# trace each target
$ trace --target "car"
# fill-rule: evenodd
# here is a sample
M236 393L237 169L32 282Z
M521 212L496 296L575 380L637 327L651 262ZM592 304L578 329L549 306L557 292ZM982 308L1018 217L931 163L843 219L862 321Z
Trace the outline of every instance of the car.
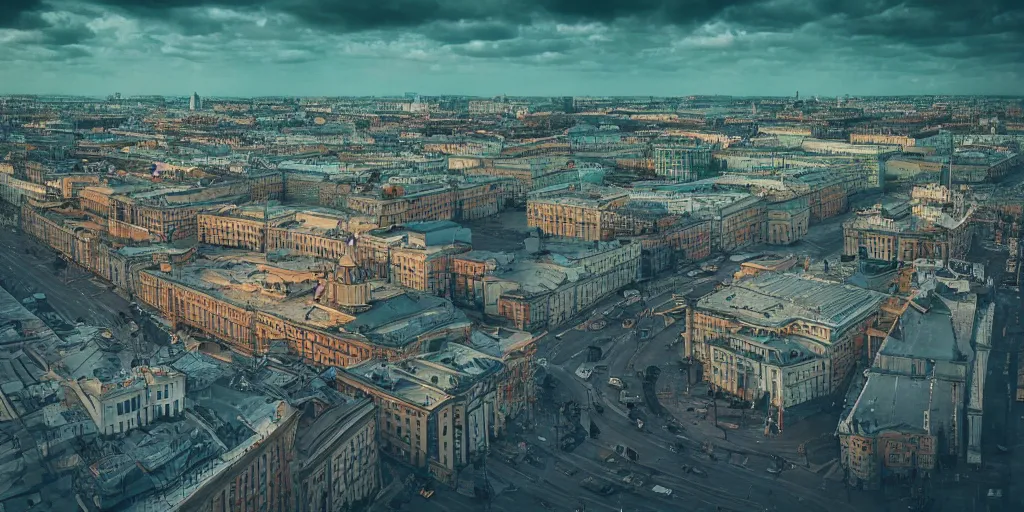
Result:
M578 469L574 467L562 464L561 462L555 464L556 469L567 476L571 476L575 475L578 471Z
M435 491L434 490L424 487L420 489L418 494L425 499L429 499L430 498L434 495Z
M593 476L589 476L580 481L580 486L596 494L604 496L613 494L617 491L614 486L606 482L600 481Z

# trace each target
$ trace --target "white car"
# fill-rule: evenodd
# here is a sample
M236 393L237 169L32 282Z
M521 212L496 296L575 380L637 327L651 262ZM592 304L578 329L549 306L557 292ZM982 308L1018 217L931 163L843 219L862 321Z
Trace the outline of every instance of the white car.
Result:
M672 489L667 488L659 485L655 485L652 489L653 492L666 496L671 496L673 492Z

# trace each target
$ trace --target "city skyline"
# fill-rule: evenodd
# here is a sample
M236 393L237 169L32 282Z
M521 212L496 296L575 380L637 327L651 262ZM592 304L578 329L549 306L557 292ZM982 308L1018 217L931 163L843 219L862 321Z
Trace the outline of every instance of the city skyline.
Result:
M556 96L565 95L607 96L712 94L792 96L797 89L805 96L940 94L1021 94L1018 84L1024 75L1024 35L1019 28L1024 10L1000 0L967 6L953 2L889 1L850 5L819 1L798 2L758 1L687 5L656 1L590 3L548 0L516 3L408 0L340 5L318 1L260 4L244 0L155 2L122 0L61 1L21 0L0 6L0 54L10 78L0 85L0 93L174 95L204 90L206 96L299 96L398 95L409 89L423 94Z

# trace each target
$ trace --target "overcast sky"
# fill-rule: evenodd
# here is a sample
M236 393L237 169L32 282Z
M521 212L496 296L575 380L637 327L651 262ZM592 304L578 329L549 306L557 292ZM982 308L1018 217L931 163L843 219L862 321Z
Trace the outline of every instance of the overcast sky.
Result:
M1024 0L201 0L0 0L0 93L154 94L187 95L196 90L202 96L420 94L521 95L677 95L700 94L766 95L917 94L1024 94Z

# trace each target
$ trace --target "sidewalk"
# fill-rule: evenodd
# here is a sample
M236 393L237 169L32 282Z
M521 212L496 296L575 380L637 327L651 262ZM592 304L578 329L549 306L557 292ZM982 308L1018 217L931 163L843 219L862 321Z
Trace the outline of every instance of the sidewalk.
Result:
M684 435L695 442L709 441L722 449L767 457L778 456L800 467L815 473L826 473L835 462L835 457L820 457L816 464L811 462L806 453L801 453L801 445L814 445L821 442L822 432L831 433L827 426L835 427L830 416L825 415L804 420L774 437L765 437L761 413L743 409L730 409L726 400L718 399L718 414L719 426L715 427L715 410L709 404L712 400L706 395L707 385L702 382L687 386L685 373L673 372L662 372L658 385L658 390L672 390L675 400L661 400L661 405L684 429ZM706 415L697 411L707 409Z

